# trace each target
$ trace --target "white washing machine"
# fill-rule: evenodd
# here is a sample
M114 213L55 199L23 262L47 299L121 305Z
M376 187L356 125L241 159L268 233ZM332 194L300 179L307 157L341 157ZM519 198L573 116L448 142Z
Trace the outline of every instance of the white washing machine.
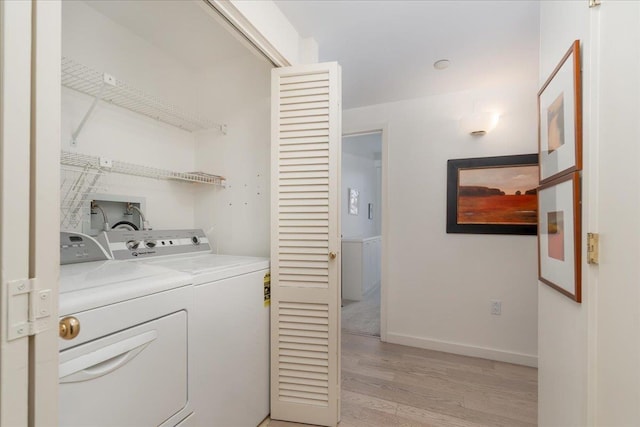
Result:
M74 263L61 266L60 307L61 337L59 343L60 356L59 375L60 409L59 426L160 426L167 427L191 425L193 408L189 367L189 325L193 299L193 287L190 275L158 266L109 260L107 254L93 238L76 233L61 233L61 261Z
M265 276L269 270L269 260L264 258L218 255L212 254L207 238L202 230L167 230L135 231L113 230L102 236L101 241L109 248L115 259L140 261L150 266L167 268L191 275L194 286L194 302L190 326L193 338L191 343L194 415L195 426L255 427L269 414L269 385L270 377L269 342L269 307L265 300Z

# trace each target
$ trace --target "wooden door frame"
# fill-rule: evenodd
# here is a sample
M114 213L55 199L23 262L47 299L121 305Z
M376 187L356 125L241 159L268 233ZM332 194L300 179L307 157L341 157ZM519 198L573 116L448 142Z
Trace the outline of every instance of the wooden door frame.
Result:
M342 138L346 137L377 133L381 133L382 144L381 165L381 214L382 218L381 227L381 280L380 323L380 340L386 342L388 329L387 327L388 299L388 264L389 232L388 183L388 153L389 127L388 123L376 123L368 125L358 126L345 126L343 122L343 129Z
M28 293L10 292L11 282L24 289L29 274L29 186L30 127L31 71L32 2L1 2L0 7L0 119L0 324L0 426L28 425L29 340L25 323L28 317ZM16 326L18 337L10 333L14 325L22 325Z
M58 420L58 359L57 308L59 267L59 195L60 110L61 0L41 1L30 0L22 2L4 2L0 7L3 30L1 83L3 95L2 106L0 159L2 174L0 253L2 268L2 280L0 328L0 376L2 380L0 390L0 425L46 425Z
M62 7L61 0L33 1L33 17L31 121L31 145L30 174L31 178L30 205L30 256L29 277L37 278L36 286L38 290L48 289L48 317L40 320L42 324L40 332L30 338L29 373L29 425L43 425L58 419L58 355L58 307L60 262L59 257L59 238L60 198L59 194L61 131L61 41Z

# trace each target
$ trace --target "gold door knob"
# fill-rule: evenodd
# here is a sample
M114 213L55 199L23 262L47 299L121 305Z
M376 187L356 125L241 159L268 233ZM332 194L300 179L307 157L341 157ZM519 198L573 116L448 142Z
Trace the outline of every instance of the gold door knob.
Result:
M64 339L69 340L74 338L79 335L80 329L80 323L78 319L72 316L63 318L59 322L59 336Z
M337 256L336 252L332 252L334 251L330 252L329 253L329 258L333 260L334 258L335 260Z

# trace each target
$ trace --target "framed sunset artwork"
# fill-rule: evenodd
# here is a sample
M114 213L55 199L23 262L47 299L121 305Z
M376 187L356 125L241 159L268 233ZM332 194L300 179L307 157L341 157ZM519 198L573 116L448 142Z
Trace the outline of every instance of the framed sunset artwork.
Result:
M453 159L448 161L447 182L447 233L496 234L536 235L537 231L537 214L538 154L519 155L463 159Z

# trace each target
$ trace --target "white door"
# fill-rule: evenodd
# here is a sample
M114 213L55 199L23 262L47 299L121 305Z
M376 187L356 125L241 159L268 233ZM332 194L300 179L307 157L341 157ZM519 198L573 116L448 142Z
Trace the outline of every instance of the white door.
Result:
M271 224L271 415L272 419L330 426L334 426L339 422L340 401L340 214L341 92L340 67L336 62L274 69L272 73L272 196Z
M607 1L595 10L597 24L592 34L597 34L597 39L591 41L593 63L587 72L595 83L589 88L594 103L584 110L594 109L596 115L584 120L595 143L584 146L593 165L586 164L583 173L584 190L588 199L587 214L592 222L585 231L596 231L600 233L600 265L584 266L588 276L587 303L593 303L589 307L589 336L597 344L590 357L596 367L591 391L596 402L592 412L596 416L591 425L640 425L640 289L638 285L640 278L640 227L638 220L640 213L640 171L637 166L640 159L640 124L638 120L640 113L640 2Z
M60 2L55 0L47 2L25 1L0 2L0 266L1 275L0 312L0 426L18 426L55 424L57 420L57 334L55 323L57 310L58 246L58 206L60 109Z

